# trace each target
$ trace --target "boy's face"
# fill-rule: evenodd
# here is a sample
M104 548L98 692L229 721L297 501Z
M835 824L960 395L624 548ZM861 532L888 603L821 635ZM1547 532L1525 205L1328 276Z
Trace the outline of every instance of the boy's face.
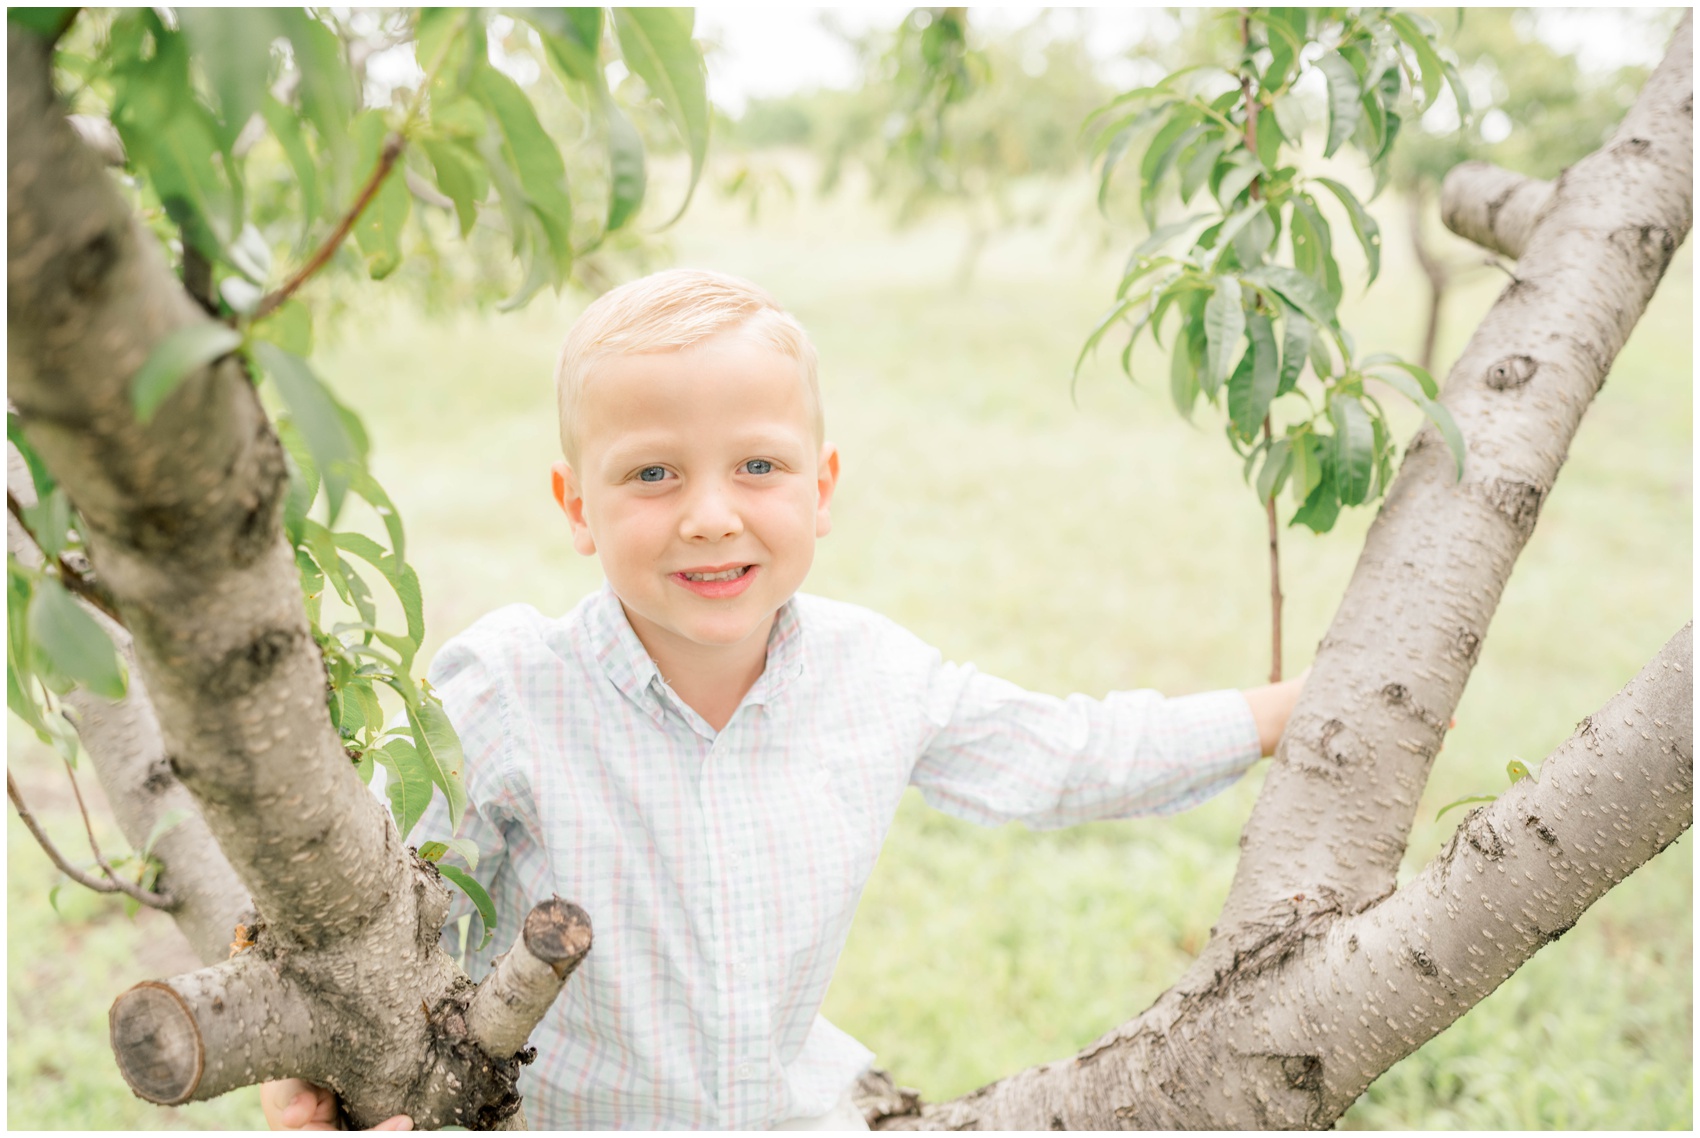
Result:
M812 562L815 540L830 530L828 507L839 469L835 447L817 442L797 362L732 331L676 352L614 357L603 361L580 394L576 427L581 449L576 467L555 463L555 492L572 525L575 550L597 557L650 655L764 641L776 611L800 586Z

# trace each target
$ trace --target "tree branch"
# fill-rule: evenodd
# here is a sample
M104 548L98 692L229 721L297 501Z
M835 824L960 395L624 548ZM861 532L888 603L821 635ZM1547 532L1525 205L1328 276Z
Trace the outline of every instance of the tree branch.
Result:
M253 313L253 320L262 319L284 303L330 260L378 192L405 146L407 140L397 133L387 137L373 172L350 208L333 231L303 266L280 287L263 297Z
M56 559L60 581L71 591L99 610L122 627L123 623L110 596L94 578L70 562L61 552ZM38 538L22 516L22 508L16 498L8 488L7 500L8 513L45 559L45 550Z
M524 923L522 934L510 951L500 956L478 988L466 1010L467 1035L492 1056L511 1055L523 1048L529 1035L548 1010L568 977L591 948L592 935L588 915L579 907L557 896L534 907Z
M1444 225L1463 238L1514 259L1520 258L1538 220L1554 198L1555 184L1521 175L1478 160L1460 164L1448 173L1442 184L1441 212Z
M26 827L56 867L75 882L99 893L121 893L153 908L168 910L174 905L170 897L147 890L120 879L95 849L95 858L107 875L105 880L86 873L76 868L61 854L31 813L23 801L14 779L8 770L8 796ZM92 848L93 836L91 827L89 835ZM87 826L88 820L85 810L84 821ZM79 792L78 798L79 808L82 804Z

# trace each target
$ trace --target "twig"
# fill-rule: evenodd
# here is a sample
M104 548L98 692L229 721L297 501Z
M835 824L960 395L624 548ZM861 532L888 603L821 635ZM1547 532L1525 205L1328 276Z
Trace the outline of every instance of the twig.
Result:
M263 298L253 313L253 320L262 319L286 301L309 279L329 261L377 193L405 146L406 138L399 134L390 134L386 140L375 169L353 204L336 228L308 261L284 284Z
M168 910L174 903L168 895L155 893L124 881L101 862L108 875L104 880L86 873L72 866L56 848L22 801L14 780L8 770L8 796L26 827L58 869L79 884L99 893L122 893L153 908ZM78 800L81 807L80 793Z
M1274 486L1266 505L1269 540L1271 597L1272 662L1269 683L1279 683L1282 678L1282 615L1283 599L1280 584L1279 549L1279 529ZM1263 426L1265 442L1269 442L1272 436L1271 418L1266 416Z
M56 561L62 583L71 591L81 597L122 627L126 624L117 611L115 602L108 592L96 581L70 562L61 552ZM12 493L8 490L8 512L18 524L23 532L45 556L45 548L22 516L20 504Z

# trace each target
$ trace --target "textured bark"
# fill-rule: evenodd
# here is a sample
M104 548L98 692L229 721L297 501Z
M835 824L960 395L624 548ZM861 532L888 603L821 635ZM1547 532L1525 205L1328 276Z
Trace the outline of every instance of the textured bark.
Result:
M281 447L238 360L228 356L188 376L147 425L137 422L128 397L131 377L167 334L208 318L179 285L52 93L45 43L14 25L8 27L8 389L29 440L80 511L87 550L131 637L137 685L124 712L83 704L93 750L125 752L132 777L162 753L259 913L242 954L228 962L122 994L112 1010L113 1043L134 1090L158 1102L187 1102L280 1074L304 1076L339 1091L351 1122L365 1125L403 1111L423 1126L509 1127L520 1115L513 1081L525 1055L487 1053L469 1035L464 1012L477 990L437 944L449 897L435 869L405 848L387 814L356 777L325 709L325 672L306 619L294 560L279 521L287 478ZM492 1006L505 1038L525 1038L547 1005ZM234 914L223 910L187 931L204 957L216 956ZM167 875L189 871L166 846Z
M1508 196L1533 222L1518 230L1502 208L1481 234L1519 256L1518 278L1498 299L1449 375L1443 396L1470 451L1462 480L1432 427L1418 434L1377 518L1245 830L1236 878L1211 939L1182 980L1151 1008L1073 1058L1024 1071L950 1103L882 1120L894 1128L1319 1127L1331 1125L1369 1082L1473 1005L1591 902L1691 824L1691 717L1686 713L1689 637L1686 632L1636 681L1657 695L1630 694L1552 759L1555 772L1469 817L1449 851L1424 871L1421 889L1392 890L1431 765L1516 558L1530 535L1581 418L1691 225L1693 164L1691 22L1685 17L1667 56L1610 142L1570 169L1536 210L1527 187ZM1591 751L1619 708L1637 724Z
M123 835L133 849L141 850L159 821L175 811L184 819L155 839L153 850L164 867L156 886L172 897L171 916L203 963L213 963L228 956L234 926L251 907L248 892L224 858L187 790L171 771L160 730L138 672L129 634L98 611L88 610L113 639L129 670L130 686L126 698L114 704L79 688L63 698L75 717L79 737ZM20 453L8 443L7 490L25 506L34 505L36 495ZM41 553L12 517L8 517L8 551L26 565L39 566Z
M1501 169L1486 162L1474 161L1461 164L1449 172L1442 185L1441 212L1445 225L1460 236L1513 259L1520 258L1538 220L1553 198L1554 184Z

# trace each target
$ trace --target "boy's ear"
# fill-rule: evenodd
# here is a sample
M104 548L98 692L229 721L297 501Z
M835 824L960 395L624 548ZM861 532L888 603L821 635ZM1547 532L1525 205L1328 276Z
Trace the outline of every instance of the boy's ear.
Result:
M582 555L590 556L596 553L594 540L584 516L584 500L577 476L569 464L564 461L557 461L551 464L551 479L553 495L567 517L572 530L574 549Z
M817 511L817 537L827 536L831 529L830 504L839 475L840 465L839 452L834 444L827 442L822 445L817 468L817 484L819 496Z

